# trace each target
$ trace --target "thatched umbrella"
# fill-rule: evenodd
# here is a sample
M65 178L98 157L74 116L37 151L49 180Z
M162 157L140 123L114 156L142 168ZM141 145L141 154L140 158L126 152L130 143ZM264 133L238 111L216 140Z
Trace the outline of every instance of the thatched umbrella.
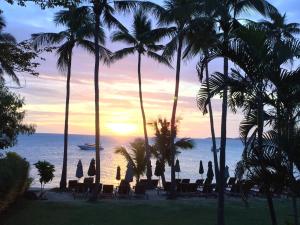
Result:
M201 174L201 178L203 178L204 170L202 160L200 160L199 171L200 176Z
M151 160L150 163L150 168L151 168L148 172L148 168L146 172L147 173L147 177L152 177L153 173L152 175L152 169Z
M214 174L212 166L212 162L210 161L209 160L208 164L207 179L211 182L213 180L214 176Z
M116 180L121 180L121 170L120 166L117 167Z
M178 179L179 177L179 172L181 172L180 167L179 161L177 158L174 168L176 173L177 171L178 175Z
M227 181L230 176L229 172L229 168L226 164L224 176L224 177L226 183Z
M164 172L164 168L162 163L158 160L156 162L155 172L154 170L154 175L159 177L162 176L163 172Z
M133 182L133 178L134 174L132 166L129 162L127 165L127 168L125 176L125 180L130 183L131 182Z
M95 176L96 175L95 160L94 158L93 158L90 163L88 171L88 176Z
M76 174L75 176L79 179L82 177L83 177L83 168L81 160L79 160L77 165Z

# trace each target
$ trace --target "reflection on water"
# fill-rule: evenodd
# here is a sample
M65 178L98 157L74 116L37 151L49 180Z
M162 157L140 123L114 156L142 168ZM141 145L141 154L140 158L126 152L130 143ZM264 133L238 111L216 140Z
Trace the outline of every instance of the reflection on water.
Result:
M24 157L32 164L40 160L46 160L55 165L56 170L54 180L46 186L50 187L54 187L59 185L61 170L63 151L63 135L59 134L36 134L31 136L20 136L18 145L8 150L15 151ZM116 185L119 183L115 179L118 164L121 168L121 177L124 177L127 164L121 156L114 153L114 148L117 146L123 145L127 146L134 138L130 137L101 137L101 144L104 149L100 154L101 172L101 182L107 184L112 184ZM203 160L204 169L206 175L207 164L209 160L213 161L211 150L211 143L210 139L194 139L196 145L193 150L182 151L178 158L180 161L181 172L179 176L182 178L190 178L192 182L200 177L199 172L199 161ZM76 179L75 176L76 168L78 160L81 159L83 164L84 175L87 176L87 172L90 160L95 157L94 151L87 151L79 150L77 145L85 143L94 143L94 137L86 135L70 135L69 140L68 167L68 179ZM227 164L230 169L230 175L234 175L234 170L236 162L240 159L242 150L242 145L239 139L228 139L227 146ZM32 186L39 186L36 169L32 165L30 175L35 179ZM170 178L170 168L166 166L166 176L169 181ZM155 166L155 161L152 160L153 171Z

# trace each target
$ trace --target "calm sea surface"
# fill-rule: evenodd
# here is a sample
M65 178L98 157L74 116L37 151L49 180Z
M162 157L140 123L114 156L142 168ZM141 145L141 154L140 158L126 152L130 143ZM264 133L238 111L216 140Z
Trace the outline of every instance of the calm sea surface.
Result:
M30 174L34 179L32 186L39 186L36 168L32 164L40 160L46 160L55 165L55 177L51 183L46 185L46 187L56 187L59 185L63 155L63 134L35 134L31 136L20 136L17 145L7 151L15 151L31 163L31 169ZM126 146L135 138L121 137L109 137L101 137L101 144L104 149L100 154L101 158L101 182L107 184L112 184L116 185L118 183L115 179L117 166L121 166L121 176L124 177L126 168L126 163L122 157L114 153L114 148L121 145ZM199 167L199 161L202 160L204 165L205 175L206 173L208 161L213 161L213 158L211 150L211 139L194 139L195 145L195 149L184 151L178 155L182 172L179 174L180 178L189 178L193 181L201 177L198 173ZM85 143L93 143L94 137L86 135L70 135L69 140L68 169L68 179L76 179L75 176L76 166L79 159L82 160L84 173L86 177L88 168L91 159L95 157L94 151L82 151L76 146ZM242 142L238 139L227 139L227 148L226 163L230 169L230 176L234 175L234 171L236 163L241 158L242 150ZM170 168L166 166L166 174L168 181L170 178ZM152 160L153 171L155 166L155 161Z

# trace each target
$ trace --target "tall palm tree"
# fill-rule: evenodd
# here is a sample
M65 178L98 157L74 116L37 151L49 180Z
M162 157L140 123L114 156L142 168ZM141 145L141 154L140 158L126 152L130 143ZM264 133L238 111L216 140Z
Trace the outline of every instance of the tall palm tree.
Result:
M210 20L210 16L206 15L197 16L197 19L191 22L187 37L188 41L187 46L184 51L183 58L191 58L196 56L200 54L200 59L196 67L200 83L204 82L203 81L203 74L205 69L205 77L207 89L207 94L210 95L210 88L208 80L209 75L208 68L208 59L209 51L217 44L218 40L218 35L216 34L214 21ZM219 184L219 170L215 132L212 106L210 98L207 98L208 106L208 112L206 107L201 109L201 104L198 105L203 114L209 113L212 143L212 148L216 178L216 183Z
M213 1L207 0L203 0L206 10L209 15L213 15L215 20L222 32L223 46L226 50L232 31L236 28L237 20L237 16L248 9L253 9L262 14L266 15L270 12L278 11L270 4L264 0L254 0L256 1L248 0L244 1L228 0L219 0ZM225 225L224 210L224 194L225 180L223 179L225 174L225 168L226 144L227 116L228 88L226 84L223 88L222 101L221 133L220 150L220 175L218 201L218 225ZM228 76L229 70L229 62L227 57L224 57L223 76L224 74L225 80Z
M113 59L118 60L123 58L128 55L137 53L138 57L138 76L139 92L140 106L142 115L143 123L144 137L146 150L147 166L147 178L150 183L151 179L151 168L150 153L148 137L147 129L146 124L147 124L143 102L142 87L141 68L141 64L142 56L146 55L151 58L160 63L164 63L168 66L170 66L169 62L162 56L156 53L158 50L163 50L164 46L156 43L165 36L165 30L160 28L152 29L151 21L147 17L145 13L141 9L135 13L132 28L132 34L127 31L118 31L114 33L112 37L112 41L116 42L116 41L125 43L131 46L117 51L113 54Z
M133 168L134 175L136 178L136 182L138 183L140 179L141 176L145 174L147 162L146 156L147 154L145 150L145 141L142 139L138 138L131 142L130 145L130 151L128 151L125 147L121 146L115 149L115 153L118 154L122 155L125 159Z
M110 60L106 60L105 54L102 50L98 44L100 38L96 34L100 31L101 27L99 26L107 26L109 29L113 26L117 27L123 30L127 30L114 16L115 9L111 6L111 2L106 0L93 0L92 3L93 14L94 28L94 41L95 49L94 56L95 54L94 75L94 81L95 103L95 140L96 152L95 150L96 158L96 181L95 179L96 184L94 189L93 194L90 200L94 202L97 198L97 192L100 182L100 126L99 103L99 72L100 60L103 59L107 62Z
M200 7L198 1L188 0L165 0L163 6L150 2L144 2L140 3L140 7L146 10L151 10L157 17L159 25L169 26L169 35L171 39L166 46L162 55L168 59L168 62L172 60L175 53L177 54L176 59L175 86L173 103L171 119L171 133L170 146L172 155L171 160L171 192L170 198L175 198L175 188L176 184L175 179L175 171L174 167L175 159L175 148L174 143L175 137L176 115L179 92L180 76L181 67L182 53L186 38L186 29L188 26L194 15Z
M91 13L89 7L81 7L77 8L73 6L66 10L61 10L55 14L54 21L57 25L62 25L66 27L66 29L57 33L39 33L31 35L34 47L38 48L42 46L52 46L57 48L56 53L58 55L57 66L60 71L67 73L66 93L65 112L64 139L64 151L62 172L60 184L61 189L66 189L67 173L68 140L69 107L70 91L70 85L72 62L72 56L74 47L80 47L86 50L90 53L94 53L95 49L93 42L89 40L94 34L94 29L91 17ZM109 51L99 44L104 43L104 31L99 29L97 34L98 40L98 48L101 48L105 53L104 57L108 58Z

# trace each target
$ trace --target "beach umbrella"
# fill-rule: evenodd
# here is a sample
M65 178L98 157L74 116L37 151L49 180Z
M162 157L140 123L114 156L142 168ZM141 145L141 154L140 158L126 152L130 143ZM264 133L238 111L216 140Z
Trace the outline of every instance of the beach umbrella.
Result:
M212 162L210 161L209 160L208 164L207 179L211 181L213 180L214 174L212 166Z
M121 180L121 170L120 166L117 167L116 180Z
M80 179L82 176L83 178L83 168L81 160L79 160L77 165L76 174L75 176Z
M229 172L229 168L226 164L224 176L225 179L225 183L227 181L230 176Z
M156 161L156 165L154 173L155 176L162 176L163 172L164 174L165 169L164 168L164 164L162 163L158 160Z
M132 165L129 163L127 165L126 175L125 173L125 180L130 183L131 182L133 181L134 172L133 171Z
M179 172L181 172L180 167L179 161L177 158L174 168L176 173L177 171L178 175L178 179L179 177Z
M90 163L88 171L88 176L95 176L96 175L95 160L94 158L93 158Z
M202 178L203 177L204 171L202 160L200 160L199 171L199 175L200 173Z

